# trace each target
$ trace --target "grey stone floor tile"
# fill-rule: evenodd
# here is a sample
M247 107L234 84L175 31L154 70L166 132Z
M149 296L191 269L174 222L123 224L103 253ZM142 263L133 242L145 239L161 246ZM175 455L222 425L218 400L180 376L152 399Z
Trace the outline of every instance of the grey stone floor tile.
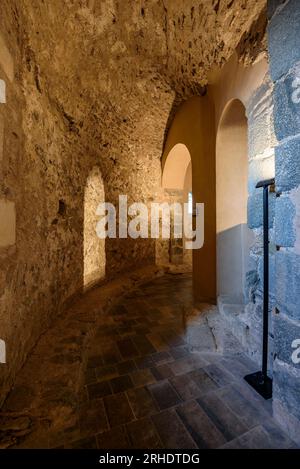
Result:
M162 412L152 417L152 419L165 448L170 449L189 449L198 448L194 440L193 440L180 419L175 410L167 410L169 411Z
M101 434L97 435L97 445L99 449L103 449L107 450L112 449L128 449L132 448L125 426L119 426Z
M166 365L161 365L151 368L150 370L153 375L157 381L163 380L171 377L174 376L172 369L168 365L164 364Z
M204 367L204 370L217 385L221 387L230 385L233 381L233 376L226 370L221 366L215 363Z
M96 378L98 382L105 381L109 380L118 376L119 374L117 369L116 366L110 365L101 367L95 369L95 372Z
M121 375L123 376L116 377L111 380L110 379L110 383L113 393L117 393L125 391L133 387L133 383L129 375Z
M256 371L257 366L252 368L250 368L243 363L239 361L237 357L231 357L233 356L228 357L224 356L221 360L221 365L236 378L241 379L243 379L245 375L249 374L252 372Z
M146 387L139 387L139 388L128 390L127 394L130 405L136 418L139 419L151 415L155 413L159 410L158 406L154 400L148 388Z
M284 431L279 428L277 423L272 419L267 419L263 422L262 426L264 430L268 435L270 440L270 442L272 442L274 448L280 449L293 448L293 447L297 448L297 445L286 435Z
M152 327L150 333L146 334L148 339L156 350L158 352L168 351L169 350L169 346L168 345L160 336L153 332L153 331Z
M141 369L131 373L131 378L133 382L135 387L143 386L145 385L154 383L156 380L150 370L151 369Z
M125 375L137 370L137 368L135 362L132 360L128 360L123 362L122 362L117 365L117 370L120 376L121 375Z
M125 338L117 341L117 345L120 353L123 359L125 360L129 359L134 358L140 355L140 354L133 342L131 338Z
M154 363L152 358L151 355L146 355L135 359L135 363L138 369L141 369L150 368L154 366Z
M167 380L164 380L154 384L148 385L148 388L151 392L160 409L163 410L174 406L180 403L182 399L178 395L175 390L170 384Z
M257 426L244 434L222 446L222 449L278 449L278 442L275 441L270 434L268 434L262 426Z
M235 389L254 405L264 409L266 413L267 413L271 418L273 414L272 407L272 399L266 400L255 391L244 379L239 379L241 380L235 380L232 384Z
M219 430L227 441L229 441L245 433L248 429L246 425L234 414L218 396L214 395L206 395L202 397L197 399L197 401L210 419Z
M159 449L163 446L154 424L149 418L143 418L143 419L135 421L127 425L127 431L130 441L132 448L137 449Z
M157 350L156 349L148 339L146 335L142 335L140 334L135 336L131 339L134 345L138 351L140 355L150 354L154 354Z
M160 351L151 355L154 363L157 366L168 364L174 361L174 359L169 352L165 351Z
M90 401L89 402L80 407L79 422L80 431L81 437L87 437L108 430L108 423L104 406L103 399Z
M200 449L216 448L224 444L227 440L212 422L207 415L197 403L196 401L189 401L177 407L176 411L183 423Z
M232 386L230 386L221 389L215 393L220 397L222 401L226 403L229 408L243 421L248 428L254 427L266 421L269 417L268 413L264 410L262 406L253 403L248 399L243 396L239 391Z
M175 375L185 374L190 371L192 371L203 366L207 365L207 362L202 359L198 356L196 359L190 355L187 357L185 357L181 359L177 360L170 364L170 367L174 374Z
M189 373L189 375L197 385L203 395L204 394L209 393L214 391L218 389L218 386L204 370L205 369L198 369L200 370L195 370Z
M112 428L129 422L135 419L125 393L118 393L120 394L115 394L105 397L104 400L105 407L108 418L109 423Z
M109 382L107 381L97 383L93 384L87 386L88 391L89 399L97 399L102 398L112 393L112 390Z
M201 396L202 392L196 383L192 378L190 374L184 374L176 376L169 378L170 382L182 400L187 400L196 398Z

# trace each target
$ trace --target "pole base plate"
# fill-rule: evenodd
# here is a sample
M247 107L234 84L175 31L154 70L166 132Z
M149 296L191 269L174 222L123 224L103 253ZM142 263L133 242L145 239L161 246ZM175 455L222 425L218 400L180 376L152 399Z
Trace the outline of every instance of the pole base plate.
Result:
M244 377L245 381L252 387L254 388L257 393L261 395L264 399L268 400L268 399L272 398L272 379L268 377L265 378L261 371L251 374L248 375Z

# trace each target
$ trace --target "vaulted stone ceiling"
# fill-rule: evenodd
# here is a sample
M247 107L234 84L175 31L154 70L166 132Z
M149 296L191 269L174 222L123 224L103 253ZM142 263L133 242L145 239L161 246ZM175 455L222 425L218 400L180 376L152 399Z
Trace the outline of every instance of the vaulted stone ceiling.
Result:
M126 154L126 166L134 171L157 157L161 153L164 134L174 107L185 98L202 92L202 85L207 84L207 73L212 67L223 65L236 49L242 61L252 62L265 46L264 36L266 23L265 0L109 0L57 0L51 1L23 0L16 2L6 0L6 7L12 14L12 28L17 26L22 60L20 74L27 103L25 123L29 126L26 134L34 132L34 117L38 112L37 107L41 106L40 113L50 112L68 132L68 140L75 141L86 152L92 155L96 153L106 162L102 170L105 179L114 171L122 153ZM115 181L114 186L117 192L119 188Z
M165 93L172 92L184 96L198 93L200 86L206 84L208 71L213 67L223 65L236 49L241 59L249 64L265 46L266 0L70 0L36 1L23 0L16 2L4 0L6 8L12 14L12 28L17 27L26 65L25 71L31 71L38 91L46 95L62 112L62 102L66 118L74 129L79 127L86 118L86 110L109 113L107 121L115 118L117 126L130 114L135 113L138 107L131 102L137 102L140 109L152 104L151 108L158 106L162 115L165 104L161 98Z

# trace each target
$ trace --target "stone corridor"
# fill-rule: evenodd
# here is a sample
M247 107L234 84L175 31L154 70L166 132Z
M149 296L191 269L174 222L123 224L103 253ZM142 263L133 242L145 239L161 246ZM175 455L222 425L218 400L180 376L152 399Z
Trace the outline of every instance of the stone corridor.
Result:
M144 284L137 284L105 312L101 303L101 290L115 294L109 286L99 287L69 307L78 317L69 316L68 328L58 324L42 337L18 378L18 382L5 403L1 416L0 447L31 448L144 448L152 449L159 448L293 448L293 443L277 426L273 420L271 402L265 401L243 382L243 375L258 368L241 351L239 346L224 326L215 306L201 305L196 309L192 307L192 280L190 274L157 274L157 278ZM72 373L80 369L80 380L72 382ZM86 347L76 350L85 335ZM91 320L90 312L96 315L96 321ZM90 322L92 331L88 333L87 326ZM128 290L130 286L126 284L121 291ZM86 310L81 310L84 303Z

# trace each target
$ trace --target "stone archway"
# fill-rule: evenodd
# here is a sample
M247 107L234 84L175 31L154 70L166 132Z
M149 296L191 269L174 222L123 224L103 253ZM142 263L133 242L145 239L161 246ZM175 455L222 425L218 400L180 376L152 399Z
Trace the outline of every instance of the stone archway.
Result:
M244 304L244 286L249 248L249 240L250 232L247 226L248 173L248 124L243 103L239 99L234 99L227 104L222 114L218 128L216 144L216 196L217 218L217 287L218 295L226 298L226 302L234 304Z
M190 155L192 174L188 175L188 164L186 159L185 172L181 174L183 188L185 184L184 179L187 175L186 184L188 184L188 178L192 179L192 185L193 203L204 203L204 246L200 249L194 249L191 254L193 259L193 288L195 301L213 303L216 299L216 217L215 206L216 202L215 191L215 123L214 105L209 96L204 96L195 96L181 104L176 113L168 133L162 158L163 172L167 166L170 153L178 144L186 147Z
M105 278L106 266L105 240L97 238L96 229L98 218L95 211L100 203L105 201L105 195L104 186L100 170L98 167L94 167L90 173L87 180L84 195L84 235L83 237L84 247L83 251L84 255L84 266L83 281L84 289L104 279Z
M165 164L163 170L162 181L162 185L164 189L171 190L179 190L183 191L184 187L186 173L191 162L191 156L186 144L178 143L171 149L166 158Z
M178 203L183 204L188 203L190 194L192 194L192 164L190 152L185 144L178 143L170 151L165 162L162 177L162 186L164 190L164 199L171 203ZM182 238L175 239L174 237L171 237L169 245L169 261L173 264L184 264L187 266L192 266L192 250L185 249L184 230ZM170 233L174 233L172 229Z

